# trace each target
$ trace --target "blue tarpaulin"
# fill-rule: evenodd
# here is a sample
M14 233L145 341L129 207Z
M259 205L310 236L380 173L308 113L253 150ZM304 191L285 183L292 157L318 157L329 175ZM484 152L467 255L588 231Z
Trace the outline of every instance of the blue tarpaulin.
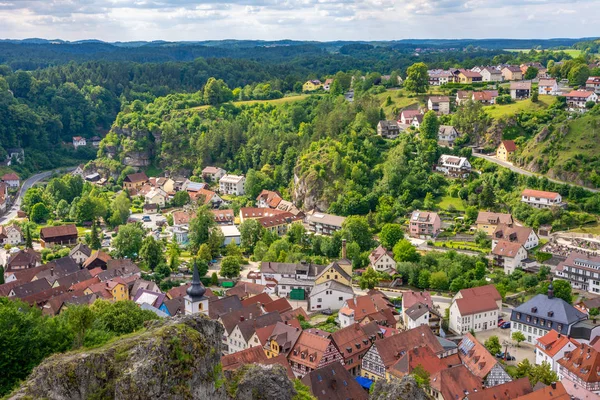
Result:
M355 379L357 383L359 383L361 386L362 387L368 390L369 390L371 386L373 383L373 381L367 378L359 376L358 375Z

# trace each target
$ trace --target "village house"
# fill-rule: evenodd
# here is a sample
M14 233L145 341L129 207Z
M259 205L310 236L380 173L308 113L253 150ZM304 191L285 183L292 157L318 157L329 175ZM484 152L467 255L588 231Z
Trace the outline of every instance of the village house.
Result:
M375 321L382 326L387 326L395 329L397 324L396 316L398 313L387 297L377 290L372 290L366 295L347 300L338 315L339 325L343 328L352 325L357 322L364 325L364 324Z
M10 225L0 225L0 245L18 245L23 242L23 235L21 229L17 225L14 224Z
M598 100L598 95L594 91L582 90L573 90L565 95L568 109L574 111L584 111L588 102L594 103L595 104Z
M88 259L84 261L82 267L91 270L96 268L100 268L106 271L108 261L111 260L110 255L100 250L98 250L91 255Z
M492 250L500 240L505 240L512 243L520 243L526 250L530 250L539 245L539 238L532 228L517 225L509 226L503 223L499 223L496 227L492 236Z
M258 218L258 221L264 229L279 236L284 236L287 232L292 223L297 223L302 224L303 219L304 219L303 215L294 215L288 212L283 212L274 215Z
M344 360L345 368L349 371L352 376L360 376L362 358L369 349L372 343L376 340L381 339L379 325L375 322L371 322L366 324L362 324L356 323L340 329L331 334L331 339L340 352Z
M485 387L481 390L476 392L470 393L467 398L469 400L486 400L490 399L501 400L522 399L533 392L533 389L528 377L524 377L503 384L490 387ZM544 400L559 399L559 397L533 397L531 400L537 399Z
M270 326L275 327L276 322L282 322L280 314L277 312L266 313L268 314L259 315L252 319L242 319L234 328L229 336L228 345L228 353L235 353L254 346L264 346L268 337L263 337L265 343L261 343L261 339L257 333L258 329Z
M510 82L510 92L512 100L517 100L529 98L531 95L531 85L532 87L531 81L524 81L520 82Z
M476 82L481 82L483 78L481 74L477 72L463 69L460 69L455 75L458 79L459 84L460 83L469 84Z
M112 279L95 284L92 285L83 291L87 295L92 294L96 294L100 297L109 300L114 301L129 300L128 286L126 282L120 277L114 277Z
M501 82L503 79L502 72L496 68L494 67L489 67L489 66L484 68L478 73L480 73L482 77L482 81L487 82Z
M434 170L442 173L447 176L457 178L466 178L470 175L471 171L471 165L467 159L468 158L449 155L442 155L438 161L438 163L434 165Z
M190 194L190 199L195 202L202 205L207 205L213 208L218 208L224 201L218 194L213 191L204 188Z
M551 95L555 96L559 95L559 90L558 85L556 79L540 79L538 85L538 93L542 95Z
M379 272L383 272L387 273L391 275L396 272L396 262L393 257L393 253L384 248L381 244L369 254L369 262L371 267L375 270Z
M342 308L346 300L354 298L354 292L352 286L341 283L335 280L330 280L323 283L316 284L310 293L308 300L308 311L310 312L322 310L329 310L336 311Z
M516 268L523 267L528 255L523 245L517 242L511 242L507 240L499 240L493 248L492 253L494 266L503 268L505 274L512 274Z
M556 268L555 273L557 277L568 281L573 289L583 290L588 292L600 294L600 256L586 253L581 251L572 251L564 261L560 262Z
M75 149L76 149L81 146L86 146L87 144L86 138L80 136L76 136L72 138L72 142Z
M450 330L459 334L464 334L471 331L476 332L494 329L497 329L497 323L502 307L502 299L495 286L489 285L460 290L452 300L450 308L449 327Z
M441 227L441 219L437 213L416 210L410 215L409 236L417 238L434 238L440 233Z
M323 213L313 210L308 212L305 219L308 224L308 230L313 233L318 234L326 235L328 236L333 235L334 232L342 229L342 226L346 218L344 217Z
M152 187L158 188L162 190L168 194L173 195L175 192L175 182L173 179L166 177L161 177L157 178L149 178L149 182Z
M76 244L78 236L78 232L76 226L72 224L67 225L57 226L42 227L40 231L40 241L43 248L51 247L54 245L71 245Z
M124 188L129 190L134 189L136 190L142 187L146 183L148 182L148 178L146 174L142 172L136 173L127 175L123 181Z
M430 330L428 326L420 326L412 330L404 331L392 336L375 341L363 357L361 365L361 376L374 381L387 378L386 373L398 360L406 351L419 347L427 347L438 357L444 353L444 349L440 343Z
M494 232L499 224L504 224L507 226L511 227L514 222L511 214L500 213L480 211L478 214L476 222L477 230L480 230L491 236Z
M585 87L592 90L597 94L600 94L600 76L590 76L586 81Z
M202 177L205 181L215 182L219 181L222 177L226 175L227 171L219 167L209 166L208 166L203 169L201 173Z
M217 227L220 229L224 237L224 241L223 245L226 246L232 242L239 246L241 242L241 234L239 230L236 226L232 225L222 225Z
M448 96L431 96L428 100L428 109L436 112L436 113L445 115L450 113L450 100Z
M429 308L433 308L433 302L431 298L431 294L427 291L423 291L417 292L411 290L403 293L402 300L402 308L403 312L408 309L417 304L423 304L429 307ZM407 324L405 315L403 315L404 325Z
M298 327L291 324L287 321L282 322L277 322L274 327L270 335L267 339L263 347L267 358L273 358L282 355L287 356L292 349L303 330Z
M146 204L153 204L157 205L162 208L165 206L167 198L167 194L164 190L157 188L153 188L144 196L144 200Z
M553 371L558 372L559 366L558 362L564 355L567 351L571 351L578 347L581 344L567 335L564 335L552 329L545 335L539 338L536 343L535 353L536 357L535 364L539 366L543 362L548 363Z
M280 193L273 191L265 190L263 189L256 199L256 206L259 208L269 208L276 209L280 203L283 199Z
M400 123L408 125L411 125L415 117L423 114L418 110L403 110L400 114Z
M319 274L326 268L325 266L304 262L297 263L262 262L260 267L261 277L261 284L266 285L268 280L274 280L279 281L284 278L293 278L293 279L314 281Z
M502 140L496 151L496 158L502 161L508 162L509 161L509 157L516 152L516 145L514 141L512 140Z
M243 176L231 175L227 174L220 178L219 183L219 187L220 193L230 195L241 196L245 194L245 188L246 178Z
M410 307L403 311L404 319L405 323L404 328L410 330L418 327L422 325L428 325L434 334L438 335L440 330L441 315L437 311L425 304L421 303L415 303Z
M462 90L458 90L457 92L455 102L456 100L457 105L461 105L462 103L472 99L472 92L470 91Z
M341 363L336 362L317 369L307 374L301 379L302 383L309 387L310 391L317 400L345 400L349 399L356 400L368 400L370 394L361 387L359 383L355 380Z
M514 332L519 331L525 335L526 342L534 345L540 337L545 336L550 330L554 330L563 335L569 335L573 326L578 322L587 319L587 315L565 301L554 296L553 286L551 283L548 289L548 294L539 294L512 310L511 315L511 337Z
M18 188L20 185L20 179L18 175L14 173L7 173L2 176L0 180L5 183L10 188Z
M423 121L424 115L422 114L418 114L420 115L417 115L413 118L410 126L419 129L421 124Z
M479 102L485 105L491 105L495 104L496 99L498 96L498 91L496 90L486 90L482 91L477 91L472 93L472 98L470 98L474 101Z
M565 204L562 203L562 198L559 193L529 189L524 189L521 195L521 202L525 203L533 207L540 208L549 208L555 206L561 207Z
M462 362L471 373L483 381L485 387L488 388L507 383L512 381L511 377L504 369L496 357L489 352L471 333L467 333L458 345L458 355Z
M343 259L331 262L327 267L322 270L315 280L315 285L321 284L326 282L332 280L336 281L344 285L350 286L352 283L352 266L350 262L346 263Z
M322 84L320 80L308 80L303 84L302 88L303 92L308 92L317 90L321 88Z
M92 254L92 250L86 245L82 243L78 243L70 252L69 255L78 265L82 265L91 255Z
M310 372L333 363L338 362L343 363L343 358L340 352L330 338L323 337L305 330L301 332L299 337L288 356L288 360L293 372L296 377L302 377Z
M510 81L518 81L523 79L523 74L519 66L505 66L501 71L502 77L503 75L503 80Z
M568 394L573 398L578 399L596 399L600 397L600 374L598 373L600 368L600 353L594 348L586 344L580 344L577 348L566 352L558 361L559 366L558 371L558 375L560 380Z
M429 86L439 86L456 81L453 73L449 71L439 70L429 70L428 73Z
M333 83L333 79L331 78L327 78L324 83L323 86L323 90L328 91L330 91L331 87L331 86Z
M442 369L430 377L431 384L428 392L431 397L436 400L456 400L469 399L471 394L476 394L482 391L483 387L481 380L474 375L463 365L459 365L454 367Z
M394 139L398 137L400 133L398 122L393 120L380 120L377 126L377 134L385 138L390 139Z
M452 148L455 142L459 135L457 130L453 126L447 125L440 125L438 132L438 145L441 146Z
M8 261L6 262L4 275L6 283L16 279L13 274L15 271L29 270L38 266L41 264L41 255L37 252L32 249L24 249L19 251L8 256ZM13 277L8 276L13 275Z
M98 136L93 136L91 139L92 145L93 147L98 148L100 145L102 138Z

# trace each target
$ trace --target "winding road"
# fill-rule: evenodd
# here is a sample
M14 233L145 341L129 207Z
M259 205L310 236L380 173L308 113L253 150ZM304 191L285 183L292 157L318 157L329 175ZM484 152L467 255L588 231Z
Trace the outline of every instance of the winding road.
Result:
M514 172L527 176L544 176L546 175L537 174L527 170L515 166L511 163L500 160L492 156L487 155L479 153L473 153L472 156L485 159L488 161L509 169ZM591 192L598 193L600 192L600 189L596 189L576 184L572 182L567 182L552 178L546 177L549 181L560 184L567 184L573 186L577 186Z
M65 167L56 169L39 173L34 175L30 177L25 181L23 183L19 191L16 199L9 211L4 215L0 219L0 225L8 222L13 219L17 217L17 212L20 208L22 201L24 195L28 189L38 182L52 175L53 173L61 171L66 172L64 173L73 171L77 167Z

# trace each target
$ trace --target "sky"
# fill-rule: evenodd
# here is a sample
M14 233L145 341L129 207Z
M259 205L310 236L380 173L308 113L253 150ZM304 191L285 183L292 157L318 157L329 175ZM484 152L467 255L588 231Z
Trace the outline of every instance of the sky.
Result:
M69 40L96 39L107 41L163 40L172 41L187 41L229 39L252 39L273 40L284 39L329 41L334 40L396 40L410 38L542 38L598 36L599 32L597 22L600 0L198 0L0 0L0 38L22 39L34 37Z

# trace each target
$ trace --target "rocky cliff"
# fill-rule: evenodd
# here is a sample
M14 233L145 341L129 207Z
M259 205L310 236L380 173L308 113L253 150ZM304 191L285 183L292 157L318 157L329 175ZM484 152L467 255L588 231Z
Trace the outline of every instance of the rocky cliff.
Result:
M370 400L428 400L430 398L417 384L413 377L407 376L400 380L394 380L390 382L387 382L383 380L379 380L374 384L369 397Z
M34 370L28 379L9 399L126 399L131 400L154 399L200 399L223 400L233 399L248 400L260 398L290 400L295 394L292 383L288 379L285 370L279 366L249 366L235 373L222 374L220 363L222 328L220 324L201 316L183 316L175 318L152 322L142 331L120 339L97 349L77 351L50 357Z

